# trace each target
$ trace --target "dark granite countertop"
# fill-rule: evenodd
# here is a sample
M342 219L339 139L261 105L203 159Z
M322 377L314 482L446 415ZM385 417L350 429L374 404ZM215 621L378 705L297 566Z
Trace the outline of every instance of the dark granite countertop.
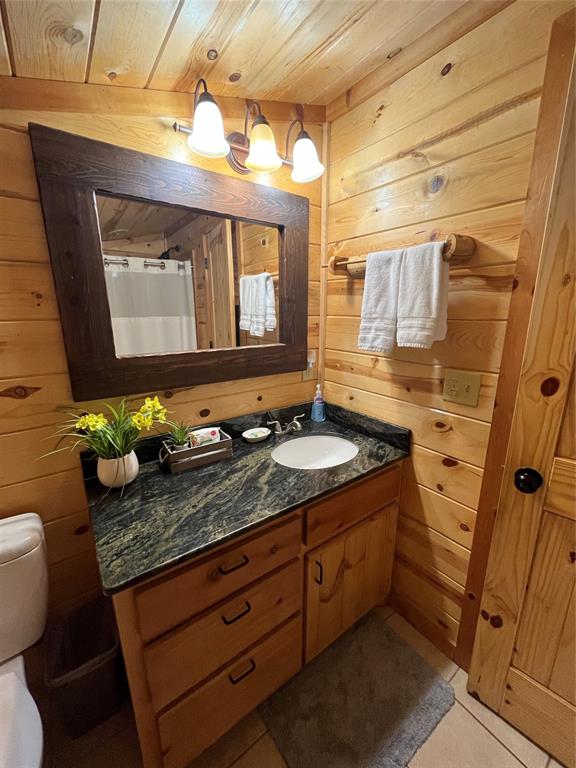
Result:
M410 431L334 407L328 405L327 420L320 424L304 420L302 433L284 437L271 436L265 443L249 444L240 439L234 440L233 458L176 475L164 474L157 461L142 465L138 478L121 492L115 488L91 503L91 514L97 554L103 586L106 592L113 593L205 552L351 482L406 457L410 449ZM341 435L355 443L359 450L355 458L339 466L318 470L302 470L286 468L273 461L271 451L279 442L301 436L328 433ZM264 415L259 414L222 425L228 430L247 428L265 420ZM293 412L301 412L303 406L298 406Z

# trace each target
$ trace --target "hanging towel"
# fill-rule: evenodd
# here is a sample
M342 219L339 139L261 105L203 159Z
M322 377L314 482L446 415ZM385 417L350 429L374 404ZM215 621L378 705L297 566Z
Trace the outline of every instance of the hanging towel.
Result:
M388 352L392 350L396 335L398 300L399 294L399 286L403 249L369 254L367 258L366 271L362 305L360 328L358 339L358 348L366 351Z
M447 315L449 266L442 257L444 242L431 242L406 249L402 260L399 285L397 333L397 343L399 347L409 347L429 349L434 342L445 338L447 331Z
M275 295L272 277L269 273L262 273L257 275L242 276L239 282L240 304L240 329L247 331L253 336L258 337L264 336L265 331L273 331L276 327Z

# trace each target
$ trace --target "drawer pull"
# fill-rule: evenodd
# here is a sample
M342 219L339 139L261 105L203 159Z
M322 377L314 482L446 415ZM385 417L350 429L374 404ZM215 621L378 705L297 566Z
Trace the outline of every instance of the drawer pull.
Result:
M235 571L243 567L249 563L249 559L244 553L240 562L228 568L224 568L222 565L218 566L218 570L222 575L226 575Z
M251 612L251 605L249 601L245 601L245 608L241 610L238 614L229 619L224 615L221 616L223 623L228 626L233 624L244 616Z
M256 669L256 664L254 660L250 658L250 665L247 670L235 677L231 672L228 676L231 683L235 685L248 676Z
M318 576L315 577L314 580L318 585L322 585L323 583L323 566L321 562L317 560L316 559L315 563L318 567Z

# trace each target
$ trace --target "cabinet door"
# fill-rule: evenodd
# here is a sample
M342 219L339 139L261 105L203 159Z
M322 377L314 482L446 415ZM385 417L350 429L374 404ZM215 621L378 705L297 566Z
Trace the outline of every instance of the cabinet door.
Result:
M365 613L373 607L386 601L389 592L394 551L397 514L397 505L391 505L306 555L307 567L306 661L310 660L331 643Z

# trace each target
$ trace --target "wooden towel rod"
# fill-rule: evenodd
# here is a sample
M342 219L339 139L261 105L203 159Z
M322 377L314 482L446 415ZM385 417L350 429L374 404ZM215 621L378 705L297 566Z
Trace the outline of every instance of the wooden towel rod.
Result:
M476 247L476 242L473 237L456 234L448 234L445 239L445 244L443 250L443 259L452 263L465 263L474 254ZM366 258L350 259L332 257L329 262L328 267L334 273L345 273L352 277L364 277L366 269Z

